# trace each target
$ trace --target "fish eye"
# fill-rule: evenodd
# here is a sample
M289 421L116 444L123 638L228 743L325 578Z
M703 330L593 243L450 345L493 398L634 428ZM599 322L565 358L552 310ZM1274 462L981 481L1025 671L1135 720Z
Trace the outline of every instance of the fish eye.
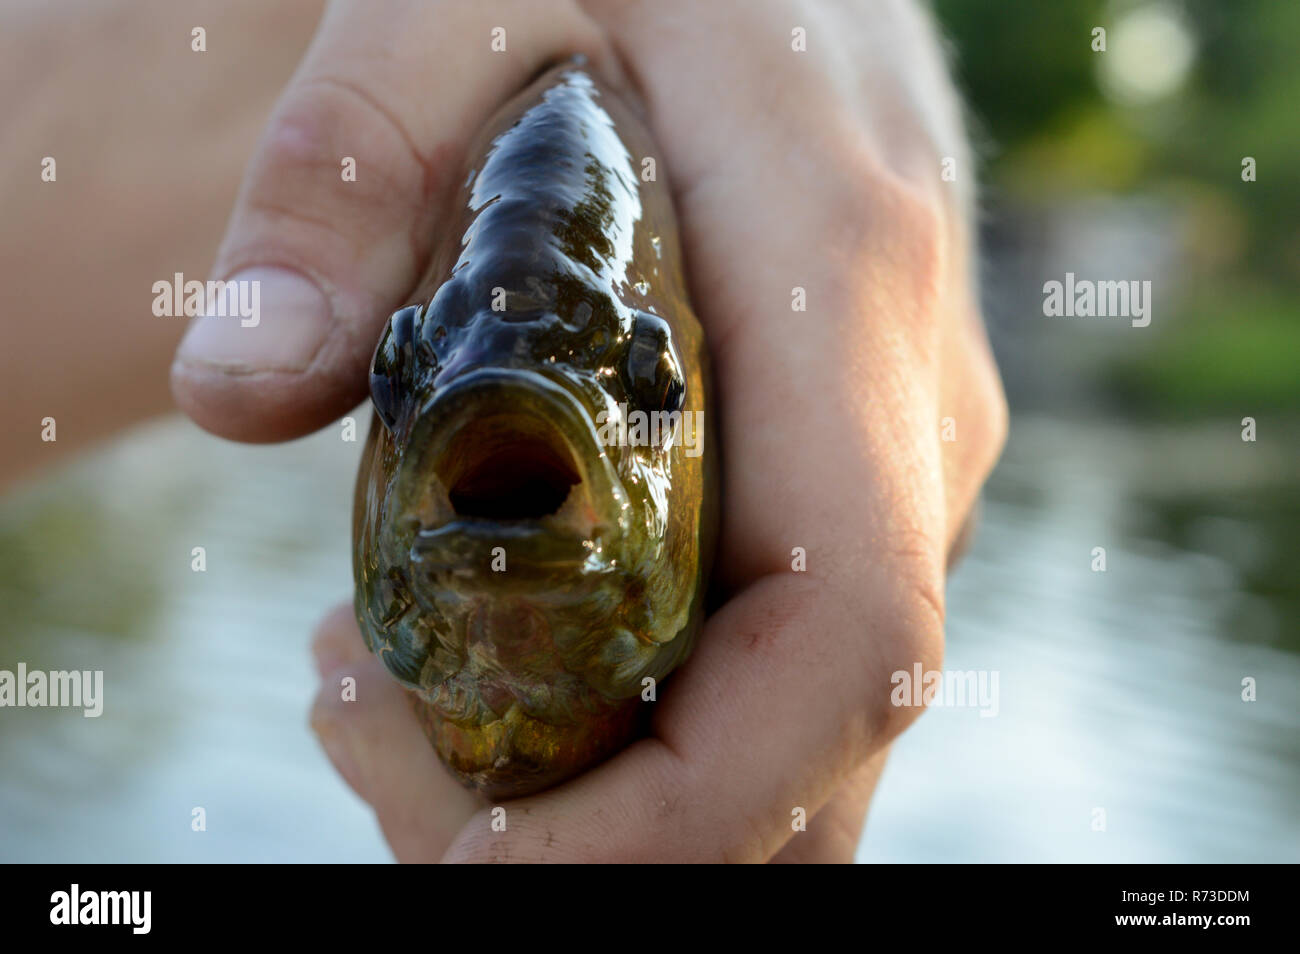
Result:
M685 394L685 383L671 338L671 330L663 319L649 312L637 311L635 317L625 365L625 384L630 401L639 409L650 412L663 411L671 413L683 409Z
M405 406L405 393L409 384L409 376L414 358L414 343L422 310L420 306L409 306L398 311L392 315L377 345L372 361L370 376L370 390L372 402L381 421L390 432L394 432Z

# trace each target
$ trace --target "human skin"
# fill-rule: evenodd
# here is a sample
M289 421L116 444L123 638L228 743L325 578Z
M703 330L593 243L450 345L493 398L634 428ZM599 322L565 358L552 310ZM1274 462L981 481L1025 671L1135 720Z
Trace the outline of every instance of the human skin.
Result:
M0 419L0 487L15 482L137 421L173 409L167 372L186 321L152 315L152 283L179 273L202 280L213 261L247 159L269 114L309 41L324 4L319 0L185 0L122 0L48 3L35 0L0 5L0 210L0 283L4 312L0 335L6 413ZM200 24L208 31L208 52L191 50L191 29ZM57 442L40 439L45 416L57 421ZM42 159L56 159L57 180L42 182Z
M347 608L328 615L314 643L324 681L311 720L337 769L374 808L395 855L402 860L849 861L889 744L919 713L889 704L892 672L941 668L945 567L1006 434L1006 406L980 321L971 275L971 168L956 104L931 29L912 3L750 2L743 7L685 2L388 2L379 18L373 4L336 0L276 108L249 165L211 276L226 279L249 267L263 280L261 325L198 320L171 371L176 402L205 428L240 441L286 440L331 422L365 398L366 366L383 322L414 287L458 183L467 144L486 117L545 64L579 51L608 85L641 103L673 183L693 301L713 351L718 394L714 414L724 460L722 529L715 571L729 598L708 622L695 655L662 690L649 736L564 787L507 804L507 832L492 832L490 808L459 787L439 766L397 686L365 651ZM357 158L358 181L341 183L340 157ZM490 52L491 29L506 27L507 53ZM357 679L357 702L340 700L342 676ZM791 50L791 29L807 29L807 52ZM942 157L956 159L957 181L940 179ZM807 571L791 571L792 548L807 551ZM791 310L793 288L806 289L807 311ZM793 809L807 811L808 831L792 831ZM941 441L944 418L954 421L956 440Z

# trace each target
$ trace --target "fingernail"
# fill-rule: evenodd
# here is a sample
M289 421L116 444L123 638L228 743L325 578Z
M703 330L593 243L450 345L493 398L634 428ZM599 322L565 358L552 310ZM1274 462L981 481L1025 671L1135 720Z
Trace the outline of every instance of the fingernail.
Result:
M207 365L230 371L284 370L301 371L311 363L328 333L331 315L329 301L316 284L297 271L273 267L257 267L244 270L226 279L226 288L214 304L209 301L204 315L194 318L177 352L179 362Z

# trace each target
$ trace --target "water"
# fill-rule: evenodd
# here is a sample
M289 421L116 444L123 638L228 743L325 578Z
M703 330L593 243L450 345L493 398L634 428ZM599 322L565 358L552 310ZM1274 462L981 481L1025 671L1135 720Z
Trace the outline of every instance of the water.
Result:
M94 861L385 860L390 857L368 809L337 779L306 725L306 714L317 683L308 648L311 627L324 609L350 594L348 510L359 445L340 441L337 430L275 449L245 447L208 438L183 421L172 420L141 430L37 487L8 498L0 509L0 541L5 559L0 667L104 669L106 712L95 720L65 710L6 709L0 717L0 859ZM192 572L192 547L205 547L207 571ZM205 810L207 831L191 831L193 808Z
M1254 559L1272 544L1295 555L1295 522L1279 523L1276 476L1294 474L1262 447L1243 445L1232 423L1175 434L1022 417L1015 422L1005 458L989 485L980 537L950 583L947 669L999 671L1000 714L983 719L975 709L932 710L894 748L858 856L865 861L1012 862L1016 861L1203 862L1300 860L1300 643L1284 592L1294 601L1294 563L1279 557L1274 600L1252 592L1250 572L1268 574ZM1199 492L1216 503L1200 502L1203 525L1195 547L1175 545L1177 511ZM1242 679L1257 679L1257 702L1242 701ZM1106 572L1093 572L1093 547L1106 549ZM1234 455L1255 454L1252 465L1222 464ZM1179 467L1177 449L1198 467Z
M1173 432L1021 416L1015 421L1006 457L989 485L980 535L950 585L948 669L999 671L999 715L983 719L975 708L930 711L895 746L858 856L865 861L1300 861L1300 653L1295 624L1298 514L1287 484L1298 463L1279 443L1242 447L1235 430L1211 427ZM102 718L57 709L0 709L0 859L11 861L372 861L390 858L370 813L333 772L305 724L316 681L307 647L311 626L326 608L349 596L349 515L358 444L341 441L337 428L280 448L244 447L215 440L172 418L146 427L0 502L0 668L104 669L106 704ZM1244 676L1258 679L1258 702L1240 700ZM1096 546L1106 547L1107 572L1090 570ZM206 548L207 572L190 569L195 546ZM206 811L207 831L191 831L193 808ZM1105 831L1093 831L1095 809L1105 810Z

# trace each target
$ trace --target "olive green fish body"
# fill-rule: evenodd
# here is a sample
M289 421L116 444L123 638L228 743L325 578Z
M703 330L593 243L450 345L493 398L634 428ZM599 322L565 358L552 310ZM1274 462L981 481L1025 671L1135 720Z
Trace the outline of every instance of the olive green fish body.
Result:
M524 794L560 782L612 753L634 733L652 686L685 658L698 632L717 509L712 430L705 418L708 361L702 332L687 299L675 219L662 166L643 176L656 154L638 118L578 66L551 69L503 109L485 132L462 193L461 221L450 229L411 305L393 314L376 349L370 380L376 418L363 454L353 518L357 616L368 646L418 699L417 711L441 758L465 783L495 798Z

